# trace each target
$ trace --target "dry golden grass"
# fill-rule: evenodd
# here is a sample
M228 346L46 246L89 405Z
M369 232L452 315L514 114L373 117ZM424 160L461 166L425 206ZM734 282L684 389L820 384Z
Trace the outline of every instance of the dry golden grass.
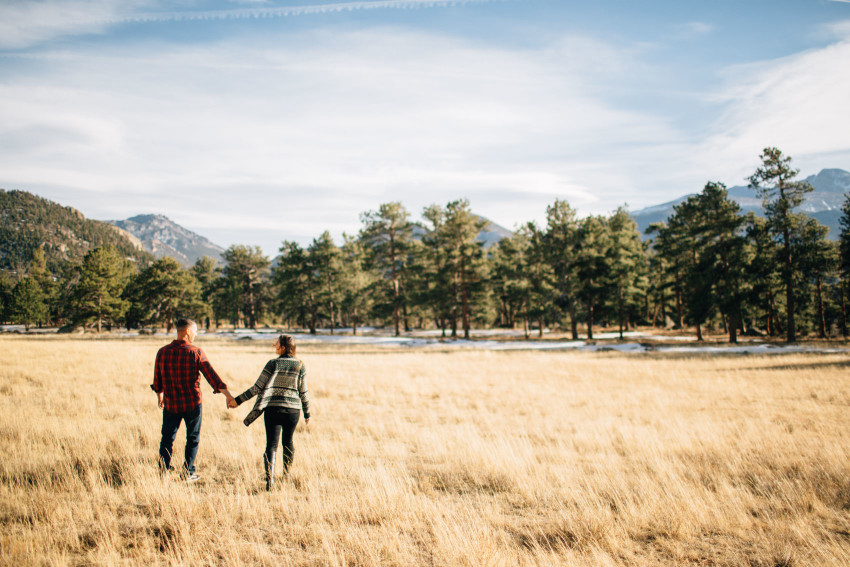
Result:
M229 412L205 383L205 413L198 463L202 481L192 485L157 475L155 464L161 418L150 384L154 354L163 341L1 337L0 348L0 562L5 565L581 565L732 565L763 566L850 565L850 382L846 355L676 357L656 355L472 351L436 352L309 347L299 353L307 366L315 413L309 429L299 424L293 470L272 494L261 490L262 421L246 429L241 422L249 406ZM251 384L272 352L269 344L201 339L199 343L236 394ZM181 427L174 453L181 456L185 430Z

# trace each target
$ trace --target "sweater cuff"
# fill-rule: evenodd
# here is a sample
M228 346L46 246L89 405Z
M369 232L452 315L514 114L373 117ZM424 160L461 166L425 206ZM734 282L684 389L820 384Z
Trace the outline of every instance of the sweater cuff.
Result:
M248 398L244 395L246 394L245 393L238 395L235 399L237 405L240 405Z

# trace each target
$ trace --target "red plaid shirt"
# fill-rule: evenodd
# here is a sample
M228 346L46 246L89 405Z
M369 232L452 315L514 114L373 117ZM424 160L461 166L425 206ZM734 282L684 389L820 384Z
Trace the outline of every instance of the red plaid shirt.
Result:
M164 400L164 410L173 413L181 413L196 408L201 402L200 378L199 372L203 374L216 393L227 388L210 364L205 354L200 348L181 340L176 340L158 350L156 357L154 379L151 389L158 393L162 392Z

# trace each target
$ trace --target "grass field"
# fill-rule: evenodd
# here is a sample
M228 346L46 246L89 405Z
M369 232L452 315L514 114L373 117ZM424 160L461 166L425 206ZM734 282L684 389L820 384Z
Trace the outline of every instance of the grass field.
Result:
M155 464L161 417L150 388L154 355L163 340L143 339L33 338L0 336L0 558L3 565L505 565L599 565L850 566L850 382L847 355L680 356L534 352L428 351L315 347L301 349L315 410L309 429L302 421L295 436L296 453L291 475L269 494L263 490L261 460L265 437L261 420L247 429L241 421L251 404L227 412L223 396L213 396L204 382L204 420L197 466L203 480L193 485L157 475ZM249 387L272 352L270 344L202 339L198 342L235 394ZM174 451L182 456L183 427Z

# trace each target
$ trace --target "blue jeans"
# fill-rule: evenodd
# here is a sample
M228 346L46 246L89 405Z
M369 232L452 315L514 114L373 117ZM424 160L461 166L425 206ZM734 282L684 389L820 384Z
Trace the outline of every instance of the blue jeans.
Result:
M174 413L163 410L162 436L159 451L159 465L164 470L170 470L173 443L176 437L181 421L186 421L186 441L183 470L192 475L195 471L194 463L198 449L202 417L202 408L200 404L195 408L186 412Z

